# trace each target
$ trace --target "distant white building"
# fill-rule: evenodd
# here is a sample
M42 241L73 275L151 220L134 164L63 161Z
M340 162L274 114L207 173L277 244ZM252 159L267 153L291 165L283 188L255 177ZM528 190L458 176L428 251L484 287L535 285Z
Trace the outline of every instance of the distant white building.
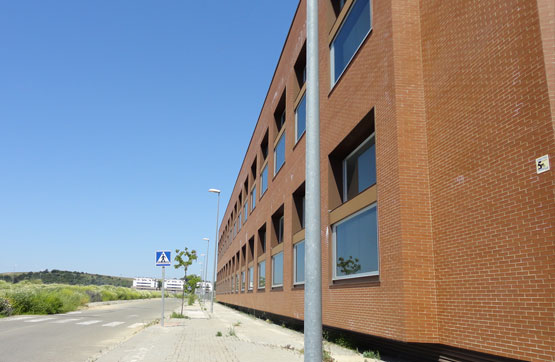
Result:
M139 290L156 290L157 288L157 280L152 278L134 278L132 287Z
M211 292L212 290L212 283L208 282L200 282L196 284L197 292L202 292L203 289L203 287L205 292Z
M175 292L182 291L184 286L184 281L179 279L169 279L165 281L164 286L166 291Z

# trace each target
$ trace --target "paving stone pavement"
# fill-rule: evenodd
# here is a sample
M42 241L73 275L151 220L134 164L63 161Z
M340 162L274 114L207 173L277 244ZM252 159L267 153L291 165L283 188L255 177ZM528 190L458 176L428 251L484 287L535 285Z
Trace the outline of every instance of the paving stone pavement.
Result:
M164 328L158 325L149 327L111 350L106 351L90 360L100 362L135 362L148 361L181 362L189 361L194 362L260 362L303 361L303 334L256 318L219 304L214 304L214 314L203 311L197 302L194 306L186 306L184 313L190 319L166 319ZM326 350L330 351L335 361L342 362L355 362L374 361L352 351L335 345L326 344ZM219 331L223 336L216 336Z

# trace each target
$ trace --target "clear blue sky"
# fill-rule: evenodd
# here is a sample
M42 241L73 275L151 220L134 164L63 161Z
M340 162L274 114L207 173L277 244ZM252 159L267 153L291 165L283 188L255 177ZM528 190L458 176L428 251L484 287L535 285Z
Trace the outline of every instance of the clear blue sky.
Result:
M0 272L60 269L123 276L159 276L162 271L154 266L155 250L189 247L205 253L206 244L201 238L210 237L212 260L215 234L216 195L206 192L210 188L221 188L220 219L226 206L269 85L298 2L294 0L187 1L121 0L19 0L0 2ZM170 268L166 275L177 278L183 274ZM200 265L194 264L190 271L198 274Z

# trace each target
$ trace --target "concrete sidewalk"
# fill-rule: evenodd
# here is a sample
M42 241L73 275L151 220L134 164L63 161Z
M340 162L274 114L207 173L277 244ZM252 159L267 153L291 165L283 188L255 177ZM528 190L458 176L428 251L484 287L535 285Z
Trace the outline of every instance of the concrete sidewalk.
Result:
M157 325L149 327L112 349L91 360L101 362L129 362L152 361L180 362L184 361L229 362L263 362L303 361L303 334L256 318L219 304L214 304L214 313L211 315L203 310L197 301L194 306L186 306L184 312L190 319L166 319L164 328ZM332 344L325 343L325 349L338 362L355 362L374 361L373 359L363 358L361 354ZM219 331L223 336L217 336Z

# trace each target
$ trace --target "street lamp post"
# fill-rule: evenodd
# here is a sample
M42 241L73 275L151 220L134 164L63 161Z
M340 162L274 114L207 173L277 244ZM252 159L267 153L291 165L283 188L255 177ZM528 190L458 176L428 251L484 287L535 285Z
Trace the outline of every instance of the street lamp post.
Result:
M218 231L219 211L219 207L220 195L221 191L217 189L209 189L208 191L212 193L217 193L218 196L217 201L217 210L216 227L216 231L214 251L214 265L212 279L211 307L210 312L213 313L214 297L214 295L216 291L215 279L217 264L217 260L218 238Z

